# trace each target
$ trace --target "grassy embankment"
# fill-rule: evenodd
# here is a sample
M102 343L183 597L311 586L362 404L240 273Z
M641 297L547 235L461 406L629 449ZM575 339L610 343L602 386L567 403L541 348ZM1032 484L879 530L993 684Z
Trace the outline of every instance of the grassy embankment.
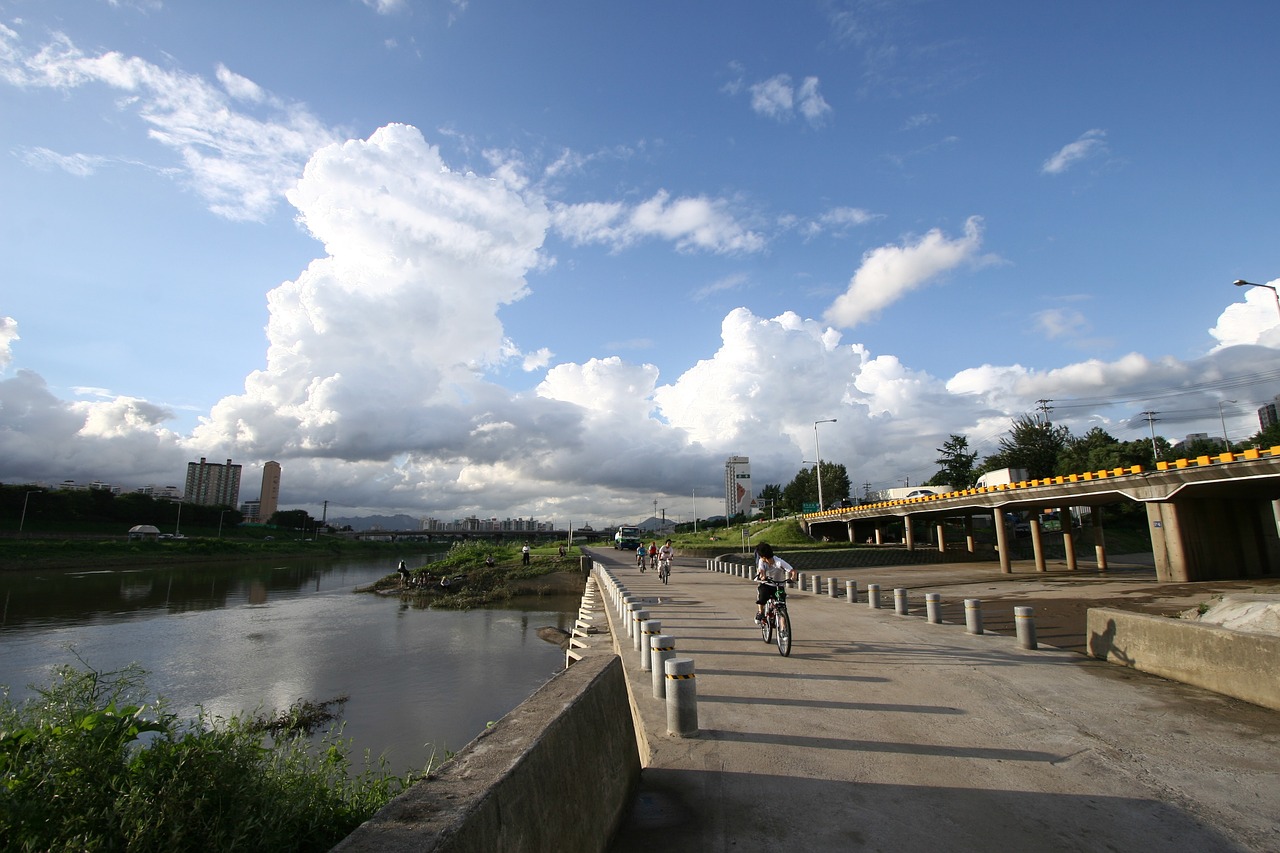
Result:
M475 542L455 544L444 558L424 566L411 568L412 580L406 588L397 574L392 574L358 591L398 595L415 606L454 609L469 609L499 602L521 595L581 594L585 579L580 570L580 549L576 546L568 548L564 556L559 556L559 546L555 544L531 548L530 566L523 565L520 546ZM485 565L488 558L493 560L493 566Z

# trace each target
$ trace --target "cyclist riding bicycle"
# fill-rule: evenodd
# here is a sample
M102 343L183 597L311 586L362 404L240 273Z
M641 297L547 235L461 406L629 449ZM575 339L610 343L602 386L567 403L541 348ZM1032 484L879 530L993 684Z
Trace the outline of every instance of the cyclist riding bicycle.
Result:
M756 547L755 552L757 557L756 578L759 582L757 590L757 603L758 611L754 621L758 624L763 621L766 602L774 596L776 588L787 581L795 581L797 576L796 570L782 558L775 556L771 547L767 542L760 542Z
M636 553L637 557L637 565L642 574L645 570L646 564L647 551L644 545L642 543L637 549Z
M657 551L660 573L664 573L669 575L674 552L670 538Z

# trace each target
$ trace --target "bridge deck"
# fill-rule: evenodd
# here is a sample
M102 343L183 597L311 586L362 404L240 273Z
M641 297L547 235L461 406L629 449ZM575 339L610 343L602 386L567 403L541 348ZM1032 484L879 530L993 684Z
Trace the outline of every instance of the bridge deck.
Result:
M623 631L621 651L649 751L634 812L612 851L951 850L1157 849L1172 851L1280 850L1280 713L1045 646L1023 651L1008 634L967 635L962 624L931 625L919 615L895 616L892 604L893 571L868 568L856 580L882 583L886 610L793 591L790 598L797 639L789 659L764 644L753 623L754 583L679 561L669 587L600 551L595 554L675 638L678 656L695 659L700 735L689 739L668 736L665 712ZM964 566L974 583L988 577L992 593L1009 580L989 567ZM914 595L914 614L922 612L922 595Z

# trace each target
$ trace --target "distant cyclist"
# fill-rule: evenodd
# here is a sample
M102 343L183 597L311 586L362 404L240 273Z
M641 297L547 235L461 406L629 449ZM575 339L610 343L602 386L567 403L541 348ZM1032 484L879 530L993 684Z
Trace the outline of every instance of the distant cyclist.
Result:
M656 541L651 541L648 551L649 559L651 568L656 568L657 562L658 547L657 546Z
M637 560L637 564L642 574L645 570L646 564L647 551L642 542L638 547L636 552Z
M771 547L767 542L760 542L756 547L755 552L757 557L756 578L759 582L757 592L757 602L758 612L754 621L758 624L763 621L765 604L770 599L774 597L776 586L783 583L796 580L796 570L782 558L775 556Z

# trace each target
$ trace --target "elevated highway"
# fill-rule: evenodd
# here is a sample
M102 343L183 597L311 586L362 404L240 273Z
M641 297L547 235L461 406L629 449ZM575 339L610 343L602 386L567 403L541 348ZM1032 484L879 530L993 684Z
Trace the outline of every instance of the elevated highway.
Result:
M1280 447L1158 463L1156 471L1144 471L1140 466L1074 474L806 514L800 519L810 536L882 544L889 533L899 531L906 548L915 551L921 527L933 526L934 547L946 551L949 522L963 525L965 549L977 550L976 521L980 519L993 529L1002 573L1012 572L1011 534L1008 513L1029 512L1030 537L1037 570L1044 571L1046 536L1060 535L1068 567L1074 570L1081 529L1071 530L1072 508L1090 507L1092 544L1099 569L1106 569L1106 551L1103 507L1124 502L1141 503L1147 514L1158 579L1175 582L1280 575ZM1039 514L1055 510L1063 523L1060 534L1044 531Z

